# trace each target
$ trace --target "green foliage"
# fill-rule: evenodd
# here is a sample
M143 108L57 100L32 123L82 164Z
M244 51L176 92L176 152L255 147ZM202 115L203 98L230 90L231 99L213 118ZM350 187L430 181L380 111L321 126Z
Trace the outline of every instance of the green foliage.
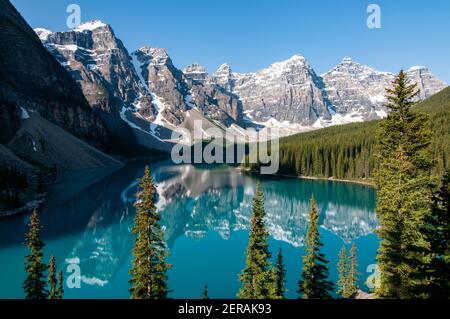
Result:
M337 293L344 298L349 298L358 291L358 287L357 282L358 282L357 263L356 248L355 244L353 244L350 252L350 256L347 256L347 253L345 245L342 248L339 255L338 267L338 275L339 273L338 282L338 289Z
M55 257L52 255L50 258L48 271L49 271L48 279L49 291L49 299L57 299L57 287L58 281L57 283L56 264Z
M23 204L21 200L19 195L23 190L27 188L28 184L27 178L26 174L22 173L14 166L9 166L4 162L0 167L0 211L5 210L10 210L18 208Z
M432 192L430 173L432 166L431 157L428 147L431 141L431 133L429 129L428 116L421 113L412 111L413 102L418 93L415 84L410 84L405 73L401 71L394 82L392 88L387 90L387 105L392 111L384 121L380 122L377 134L377 158L379 162L379 168L375 174L375 178L378 189L377 198L377 215L381 226L377 231L381 239L380 247L377 258L381 273L381 285L377 292L378 296L382 298L426 298L425 289L429 282L422 269L430 262L428 255L430 247L424 231L425 221L431 213L430 205Z
M338 268L337 266L338 272L338 288L337 293L343 297L347 299L350 295L348 292L348 259L345 245L344 245L341 250L339 255Z
M63 299L64 291L63 287L64 281L63 276L63 272L60 270L58 273L57 286L56 290L55 299Z
M327 178L348 179L373 179L374 171L378 168L379 162L375 156L375 137L377 128L380 121L370 121L372 122L358 123L331 127L311 132L303 133L280 139L280 174L299 176L311 176ZM450 87L449 87L418 104L412 108L416 111L424 112L429 115L431 119L428 126L434 133L429 149L434 160L432 171L433 175L440 176L450 167ZM258 164L246 166L250 168L258 168Z
M327 299L332 297L334 287L333 283L328 279L329 275L328 262L325 258L324 254L320 251L323 245L320 238L319 227L319 221L320 213L317 208L314 197L311 197L310 204L310 212L309 216L310 220L308 229L305 240L305 254L303 258L303 269L301 278L298 284L298 294L305 299Z
M448 170L442 179L441 185L437 192L434 194L432 208L433 213L427 221L427 231L428 237L431 247L430 280L429 289L431 298L450 298L450 170Z
M249 241L246 253L246 265L239 276L242 286L237 295L239 299L273 299L277 297L275 292L274 278L271 261L270 263L271 254L268 247L268 240L269 234L266 228L265 223L264 196L259 183L257 187L256 195L253 201L252 214Z
M286 283L286 271L283 259L282 251L280 247L277 257L274 269L275 287L275 293L278 299L285 299L285 293L287 292Z
M348 293L350 296L357 292L358 290L358 275L357 267L358 267L356 251L356 246L353 242L350 253L349 265L348 280Z
M210 299L209 296L208 290L208 286L206 284L205 286L202 293L202 299L206 300Z
M135 244L133 250L134 259L132 261L130 287L131 298L136 299L166 299L169 291L167 285L167 272L170 266L167 262L168 252L166 244L164 240L164 234L159 224L160 216L155 206L156 194L149 167L146 167L144 177L140 179L138 199L135 205L137 211L132 232L135 236Z
M23 284L26 299L46 299L48 295L47 285L45 273L47 269L47 265L42 262L43 256L42 250L45 245L40 236L41 227L37 211L33 211L29 223L29 231L26 235L26 244L31 251L30 255L25 256L25 268L27 276Z

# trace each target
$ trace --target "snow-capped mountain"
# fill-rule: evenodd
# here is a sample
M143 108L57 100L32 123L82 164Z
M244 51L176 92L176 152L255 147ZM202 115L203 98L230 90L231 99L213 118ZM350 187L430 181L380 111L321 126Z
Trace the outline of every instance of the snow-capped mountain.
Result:
M221 66L211 78L226 89L230 89L241 98L247 117L256 122L263 123L273 118L280 122L286 122L309 126L313 124L320 118L331 119L330 105L325 93L322 80L315 72L304 57L299 55L295 55L288 60L276 63L258 72L245 74L232 72L229 66L225 64Z
M138 61L138 70L146 83L150 90L156 94L165 106L163 114L163 118L173 125L180 125L185 124L187 111L194 109L210 120L217 121L221 125L228 127L233 124L239 124L242 120L242 106L239 98L230 92L223 89L217 85L208 81L208 75L206 69L198 63L193 64L187 67L182 71L174 66L172 61L167 53L164 49L144 47L132 54Z
M219 68L211 77L211 81L234 93L240 97L243 103L247 121L259 123L267 127L276 127L280 129L283 136L295 133L329 126L384 118L389 110L383 107L385 91L396 77L394 73L378 71L370 67L357 63L347 56L335 67L321 76L317 75L303 56L295 55L288 60L276 63L258 72L245 74L232 72L231 67L227 64L222 64ZM411 81L417 82L420 90L420 99L424 99L436 93L445 88L446 84L438 79L426 67L413 67L406 72Z
M99 21L93 21L84 24L71 31L65 32L53 32L42 29L35 30L46 47L71 74L74 79L79 83L90 105L104 116L110 125L115 125L119 122L122 109L135 109L142 116L150 120L155 120L156 108L152 102L152 97L142 86L138 76L134 70L131 58L120 40L115 35L111 27Z
M180 126L193 132L195 120L201 120L205 128L217 127L224 131L242 132L242 127L279 128L279 134L284 136L329 126L370 120L386 117L388 110L383 106L385 90L395 78L395 73L382 72L358 63L347 56L336 66L321 76L317 75L304 56L295 55L285 61L275 63L259 71L251 73L234 73L228 64L222 64L212 75L199 63L191 64L182 70L176 67L164 48L143 47L130 55L110 26L100 21L92 21L66 32L53 32L39 28L35 30L46 47L71 74L80 85L91 106L102 114L110 128L125 126L133 128L139 142L146 146L171 142L171 132ZM421 100L447 87L445 83L439 80L426 67L413 67L407 71L409 78L418 84Z
M362 121L385 117L388 111L383 105L385 101L385 89L390 86L396 75L389 72L381 72L367 66L358 63L354 61L349 57L345 57L338 65L322 75L328 97L333 105L338 117L350 117L350 122L352 116L355 121ZM417 83L420 91L420 99L424 99L438 92L447 86L424 67L414 67L406 71L410 80Z

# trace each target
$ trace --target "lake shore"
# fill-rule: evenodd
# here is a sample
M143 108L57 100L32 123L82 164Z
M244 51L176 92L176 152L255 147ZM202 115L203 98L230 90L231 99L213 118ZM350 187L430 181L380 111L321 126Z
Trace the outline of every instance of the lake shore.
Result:
M279 177L292 178L308 180L319 180L336 182L345 183L359 184L360 185L369 186L375 188L376 186L374 182L369 180L355 179L356 180L350 179L339 179L332 177L328 178L324 177L308 176L303 176L283 174L272 174L271 176ZM237 170L251 173L260 175L260 172L255 170L247 169L249 168L238 167Z

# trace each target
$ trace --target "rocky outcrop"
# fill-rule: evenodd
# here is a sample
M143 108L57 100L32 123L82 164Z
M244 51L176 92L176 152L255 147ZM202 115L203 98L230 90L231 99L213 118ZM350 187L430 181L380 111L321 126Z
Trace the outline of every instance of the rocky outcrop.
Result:
M331 105L323 89L324 85L321 78L315 73L305 58L299 55L295 55L288 60L273 64L267 68L257 72L244 74L238 73L232 73L229 65L222 65L212 77L213 81L225 89L229 89L240 98L243 103L244 110L248 117L257 122L267 122L273 118L281 122L297 123L305 126L312 125L320 118L329 119L331 115L330 109Z
M198 109L203 115L212 120L215 120L226 126L236 123L241 124L242 120L242 104L237 96L216 84L211 82L205 68L197 63L191 65L187 67L182 71L175 67L165 49L145 47L133 53L139 63L139 69L146 84L149 88L158 98L161 102L161 117L166 121L175 126L181 125L186 119L186 112L194 108Z
M37 36L11 4L8 0L0 0L0 40L2 44L0 48L0 87L1 123L3 132L1 139L3 143L12 138L21 125L20 119L22 108L39 112L43 117L92 145L107 150L111 148L110 141L105 127L101 119L91 109L80 89L67 72L45 49Z
M156 119L156 109L150 94L142 84L139 77L134 68L131 57L121 41L115 35L113 30L110 26L99 21L92 21L81 25L72 31L64 32L53 32L42 29L35 30L46 47L55 57L70 73L79 84L90 105L104 120L109 130L114 133L116 140L122 141L122 145L132 143L137 139L136 134L127 122L138 120L147 122L149 128L149 122Z
M325 89L330 100L337 114L343 117L353 117L355 121L363 121L385 117L388 111L383 105L385 101L385 93L386 88L390 87L395 78L395 74L388 72L381 72L369 67L356 62L347 56L335 67L323 75L323 80L325 84ZM418 88L420 92L419 98L422 100L438 92L447 86L424 67L414 67L406 71L409 79L413 82L418 84Z
M165 49L144 47L133 53L137 62L137 71L141 73L143 80L152 92L155 93L160 100L162 105L159 111L163 119L176 126L181 124L185 118L185 112L194 107L190 90L185 80L183 73L173 65L173 63Z
M417 83L419 91L420 91L419 95L419 99L422 100L427 98L433 95L447 87L446 83L438 79L435 75L431 73L429 69L423 66L414 66L406 71L409 78L413 83Z

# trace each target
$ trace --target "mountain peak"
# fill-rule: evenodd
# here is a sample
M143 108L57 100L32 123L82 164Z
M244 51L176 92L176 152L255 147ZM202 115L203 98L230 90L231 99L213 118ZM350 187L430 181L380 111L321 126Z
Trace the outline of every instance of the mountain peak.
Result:
M294 54L292 57L285 61L286 62L300 63L305 64L307 63L307 61L305 57L299 54Z
M34 31L37 34L41 41L45 41L47 40L49 35L53 33L53 32L47 29L43 28L35 28Z
M423 71L428 71L428 68L424 66L414 66L410 68L409 67L408 72Z
M218 74L231 73L232 71L230 65L226 63L224 63L220 65L218 69L217 69L215 73Z
M83 32L86 31L92 31L99 28L105 27L109 26L108 25L99 20L91 20L93 21L89 21L80 25L76 28L75 27L75 31Z
M347 56L346 56L342 59L341 64L346 64L355 63L355 62L351 57Z
M185 68L183 71L183 73L188 74L195 74L193 73L200 74L207 74L207 71L204 66L198 63L193 63Z

